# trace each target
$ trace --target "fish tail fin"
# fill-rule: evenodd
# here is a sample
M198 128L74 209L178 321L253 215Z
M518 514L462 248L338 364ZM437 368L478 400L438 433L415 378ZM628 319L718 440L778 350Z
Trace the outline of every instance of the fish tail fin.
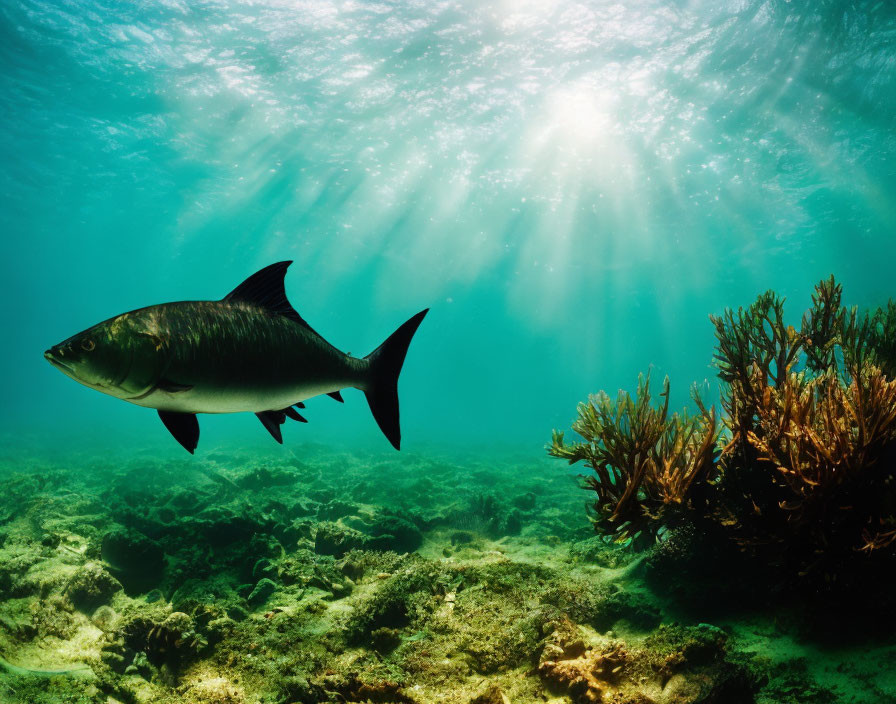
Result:
M416 331L429 309L425 309L411 318L403 324L377 348L365 358L369 364L370 374L364 392L373 415L379 427L396 450L400 449L401 436L399 418L399 407L397 385L399 375L411 340Z

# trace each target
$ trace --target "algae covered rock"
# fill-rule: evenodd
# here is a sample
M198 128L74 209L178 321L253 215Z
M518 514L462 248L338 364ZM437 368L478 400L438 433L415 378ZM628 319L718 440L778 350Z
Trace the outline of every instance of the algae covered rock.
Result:
M130 649L139 653L144 653L151 664L157 667L165 666L170 673L175 674L184 662L195 657L207 644L207 640L199 631L195 620L188 614L178 611L167 613L161 609L148 612L131 613L121 620L116 633Z
M442 601L436 595L440 578L439 572L428 567L425 563L414 560L396 574L385 574L370 594L358 604L345 624L345 631L348 641L352 643L370 642L374 633L384 629L400 630L412 624L420 626Z
M108 602L115 593L122 589L122 584L98 563L89 562L77 570L68 581L64 593L76 608L86 611L90 611Z
M613 641L598 647L587 648L579 641L572 641L578 647L568 647L572 634L566 629L559 638L553 636L543 651L538 670L550 691L567 694L573 702L659 702L666 704L752 704L759 682L747 668L729 658L725 646L727 636L719 629L703 624L695 628L663 627L645 641L644 647L632 647L620 641Z
M318 554L340 557L351 550L364 547L366 542L366 536L359 531L341 526L335 523L320 523L316 530L314 551Z
M497 684L491 684L486 687L484 691L470 700L470 704L510 704L510 700Z
M392 550L399 553L413 552L423 544L423 537L419 528L408 520L396 515L380 515L368 530L371 536L367 541L367 547L376 550Z
M616 569L630 563L635 557L633 552L608 542L607 537L596 535L587 539L575 542L569 548L570 557L577 562L589 563L612 569Z
M268 578L261 578L246 599L251 606L258 606L265 603L270 596L277 590L277 584L272 580Z
M136 593L150 590L160 582L165 568L164 554L158 543L133 529L116 529L103 536L101 547L101 555L109 570L122 584L127 592Z

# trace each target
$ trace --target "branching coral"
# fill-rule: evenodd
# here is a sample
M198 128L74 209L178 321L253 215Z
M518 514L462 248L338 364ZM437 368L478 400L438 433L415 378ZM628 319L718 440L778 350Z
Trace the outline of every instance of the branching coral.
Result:
M825 542L831 542L833 531L842 529L849 523L856 524L849 539L853 546L868 551L886 546L896 538L887 487L892 482L892 465L884 460L896 437L896 381L888 381L878 368L870 365L847 384L832 374L808 380L805 375L792 373L781 387L765 394L760 411L761 436L751 432L748 439L758 452L761 460L772 463L789 495L779 506L786 511L791 522L809 527Z
M669 380L664 381L661 407L651 405L649 375L640 377L635 399L622 390L615 402L605 393L593 394L587 403L580 404L573 430L584 438L584 443L565 444L563 432L555 432L548 450L552 456L565 459L572 464L583 460L595 474L584 478L584 486L596 493L593 521L598 532L614 534L618 539L653 538L661 527L676 523L702 500L693 490L712 478L715 466L715 448L719 433L715 409L706 409L695 389L692 395L699 410L698 416L686 412L669 414Z
M842 571L844 554L852 550L871 551L888 546L895 538L891 456L896 438L896 385L877 365L890 359L885 332L890 332L889 312L862 313L841 306L842 290L832 277L817 284L810 309L804 314L799 333L783 323L783 301L769 291L744 313L713 318L718 340L716 359L725 388L723 394L732 439L723 452L720 513L741 546L778 543L779 549L771 558L789 563L799 574L833 561Z
M694 396L699 414L668 414L668 379L658 407L650 404L649 379L641 379L634 399L622 392L615 402L601 392L580 405L573 428L585 442L568 445L556 430L548 453L574 463L583 460L593 471L584 485L597 494L595 530L621 538L656 535L661 527L700 523L717 527L739 548L760 558L760 562L785 571L784 580L814 575L823 583L855 581L863 570L886 569L896 558L896 303L865 313L842 305L842 288L832 277L819 283L798 330L784 321L784 299L769 290L748 307L710 317L718 339L714 357L722 385L724 444L720 457L714 452L719 435L715 413Z

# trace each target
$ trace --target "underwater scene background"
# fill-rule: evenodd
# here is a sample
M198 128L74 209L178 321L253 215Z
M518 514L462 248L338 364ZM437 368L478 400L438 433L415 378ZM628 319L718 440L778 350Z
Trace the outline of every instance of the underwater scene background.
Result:
M888 310L896 251L896 5L878 1L638 1L368 2L312 0L108 2L8 0L0 5L0 163L4 401L0 408L0 702L634 702L896 702L894 604L879 593L894 562L893 419L881 412L880 440L855 466L876 472L805 520L826 527L860 505L856 540L800 533L784 518L735 541L750 558L741 564L719 556L712 532L730 520L753 527L791 499L743 488L761 518L663 519L638 536L603 529L579 477L592 471L547 457L553 429L568 431L588 394L637 390L639 373L651 370L654 406L668 374L670 410L700 411L687 394L693 381L721 414L716 328L707 316L748 305L769 288L786 299L785 323L799 329L817 283L834 274L846 306ZM49 346L112 315L159 302L221 298L254 271L292 258L285 289L295 309L336 348L364 356L418 309L432 308L412 343L400 380L402 451L391 451L358 391L307 402L308 425L286 424L281 448L250 414L201 416L202 442L193 458L176 445L154 412L88 390L62 376L41 357ZM849 367L852 347L833 335L837 351L812 394L870 377ZM871 361L890 384L885 345L896 317L879 325ZM766 575L756 543L797 545ZM641 518L655 519L648 488L635 491ZM674 507L714 501L682 491L666 502ZM731 488L711 472L694 486ZM828 564L816 570L805 558L828 551ZM759 430L755 452L776 453ZM702 572L709 561L726 568L722 575Z

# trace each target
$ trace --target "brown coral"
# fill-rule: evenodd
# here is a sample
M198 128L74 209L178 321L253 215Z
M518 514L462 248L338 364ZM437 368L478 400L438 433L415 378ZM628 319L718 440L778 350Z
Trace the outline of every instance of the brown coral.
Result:
M662 392L663 404L658 407L651 405L650 380L648 375L640 377L635 399L622 390L615 402L604 392L591 396L588 403L580 404L573 430L584 438L584 443L565 444L563 433L555 431L548 451L552 456L565 459L571 464L583 460L595 474L584 478L584 486L596 493L594 524L598 532L611 533L620 539L653 538L662 527L675 523L701 500L693 490L712 478L715 468L715 452L719 431L714 408L706 409L695 389L692 395L700 413L694 417L686 411L669 415L669 380L665 378Z
M572 462L584 461L593 471L584 486L596 493L594 524L596 531L622 539L658 536L662 529L688 524L728 536L731 542L760 559L755 563L783 568L783 582L815 572L821 583L860 583L862 570L883 570L896 558L896 303L866 314L842 305L842 289L832 277L819 283L798 330L784 321L784 299L769 290L748 307L710 317L718 339L714 358L722 385L724 446L718 458L715 451L720 435L714 409L707 410L695 393L698 415L668 414L668 379L664 384L662 405L650 405L649 378L641 378L635 398L621 392L615 403L603 392L580 404L573 428L585 441L568 445L556 430L548 453Z
M896 444L896 384L880 367L892 365L885 339L890 313L861 314L841 306L842 288L831 278L817 284L811 308L803 316L800 332L783 324L783 300L768 292L747 310L713 319L719 343L716 358L722 380L727 383L724 396L731 438L722 455L723 490L728 489L725 508L719 512L739 543L748 546L779 543L784 554L772 559L789 561L801 575L823 562L838 563L851 550L877 551L896 541L892 457Z
M616 642L601 650L588 650L573 658L561 659L543 659L539 666L539 673L550 685L567 693L576 704L590 704L603 702L605 693L619 684L629 657L624 645Z

